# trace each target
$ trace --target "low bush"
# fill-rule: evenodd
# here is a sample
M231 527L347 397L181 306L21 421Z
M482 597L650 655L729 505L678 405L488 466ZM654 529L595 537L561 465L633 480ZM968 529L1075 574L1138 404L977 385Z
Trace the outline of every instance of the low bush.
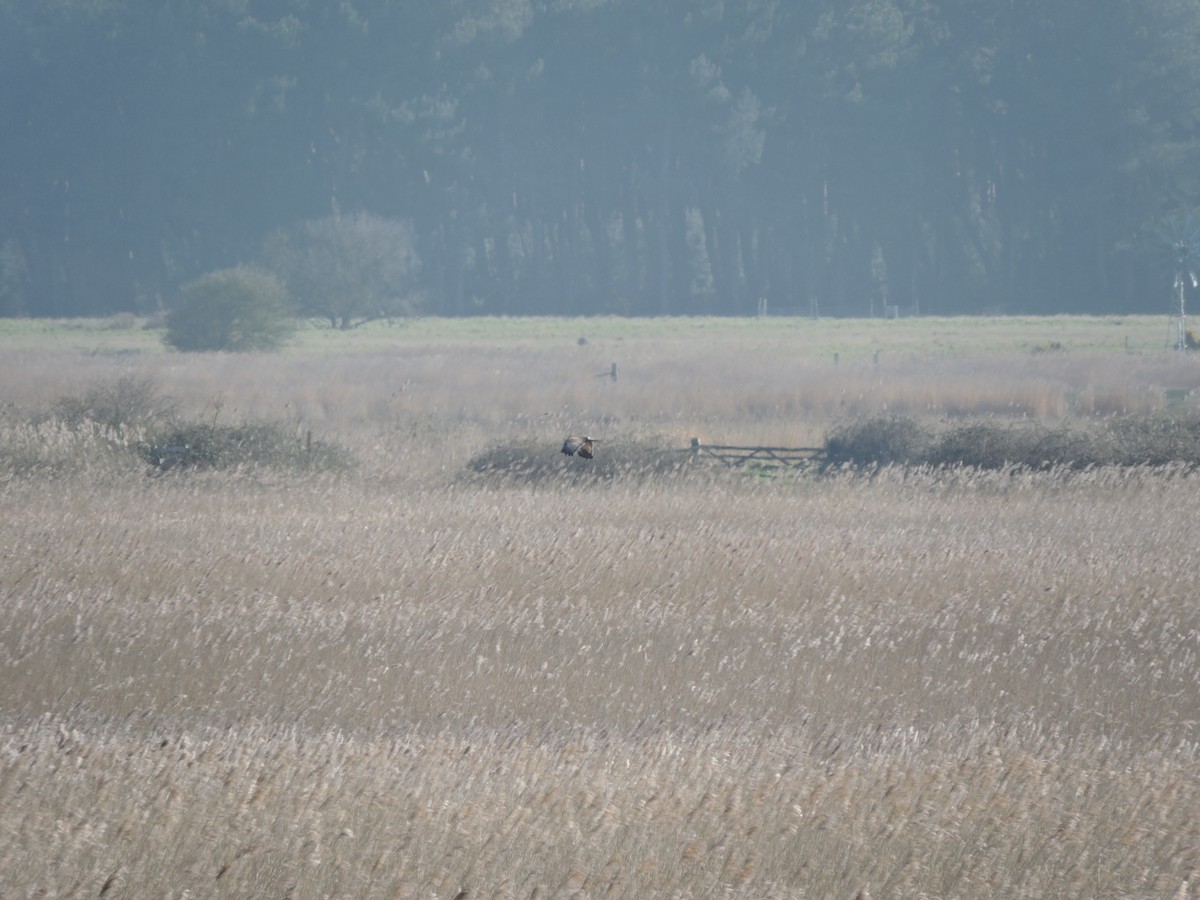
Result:
M996 469L1019 464L1027 455L1030 436L1015 429L988 423L972 423L949 430L932 441L927 451L919 460L937 466L965 466L987 469Z
M1129 465L1139 464L1162 465L1179 462L1200 465L1200 414L1177 416L1158 414L1143 414L1114 419L1108 422L1105 431L1105 439L1112 450L1114 461Z
M925 453L930 437L925 428L913 419L899 415L862 421L837 428L827 436L825 447L826 467L885 465L890 463L920 460Z
M120 465L120 459L128 460L130 452L159 470L179 468L226 469L248 466L321 471L348 468L352 462L351 453L340 445L312 438L311 433L298 434L293 424L264 422L219 424L215 421L187 422L178 417L176 401L161 395L152 377L124 376L111 383L98 384L82 394L60 397L48 418L24 417L14 407L3 417L8 427L0 428L0 457L12 471L64 471L96 464L100 455L111 457L109 465Z
M246 466L266 466L293 469L327 470L348 468L351 463L350 453L334 443L312 439L310 433L300 438L289 426L273 423L248 423L225 425L201 423L178 423L156 433L153 440L139 445L138 453L147 462L159 469L178 468L225 469Z
M235 351L272 350L282 345L295 329L291 300L283 283L271 273L245 265L210 273L182 287L183 299L168 315L164 341L180 351Z
M992 470L1013 467L1032 469L1068 468L1075 469L1113 465L1131 466L1200 465L1200 416L1174 417L1158 414L1111 417L1095 424L1048 427L1039 423L972 422L940 431L905 418L874 419L843 426L830 434L826 442L826 467L873 467L887 464L942 467L965 466Z
M554 447L526 442L512 442L491 447L473 457L468 463L467 479L473 481L496 479L529 484L567 481L578 484L630 481L635 482L678 474L691 464L691 453L665 448L668 444L637 440L604 442L597 445L596 457L591 460L565 456Z

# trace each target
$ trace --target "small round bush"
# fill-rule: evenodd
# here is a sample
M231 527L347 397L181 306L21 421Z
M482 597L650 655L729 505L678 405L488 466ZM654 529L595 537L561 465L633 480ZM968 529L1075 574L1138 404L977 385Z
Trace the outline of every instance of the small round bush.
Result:
M930 439L924 428L912 418L892 416L851 423L836 429L827 437L825 449L825 467L854 466L871 466L893 464L918 464Z
M295 328L287 290L274 274L248 266L240 266L209 273L183 287L183 302L168 314L165 341L177 349L187 351L246 351L275 349L282 344Z

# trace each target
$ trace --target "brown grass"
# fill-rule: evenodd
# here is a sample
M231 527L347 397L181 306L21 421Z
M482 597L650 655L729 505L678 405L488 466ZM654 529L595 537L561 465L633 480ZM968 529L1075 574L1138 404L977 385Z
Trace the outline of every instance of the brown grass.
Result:
M58 358L52 385L18 384L0 434L58 465L3 469L0 498L0 893L4 896L590 896L1195 896L1200 883L1199 618L1192 567L1197 476L1174 470L1104 470L1073 474L876 472L874 476L776 482L673 475L532 483L462 476L475 450L495 436L541 442L560 466L586 464L555 456L566 426L605 425L615 455L626 433L687 433L709 415L681 372L660 395L596 381L563 384L521 373L507 407L486 355L447 353L439 362L343 357L321 360L223 359L215 372L190 359L111 361L114 371L143 366L184 406L216 393L245 413L328 408L326 424L363 462L350 473L190 472L151 478L104 433L28 423L27 412L102 376L93 357ZM822 420L751 411L736 379L708 399L732 415L730 431L820 429ZM750 373L710 348L696 372ZM529 365L565 379L567 354L548 350Z
M357 429L387 429L405 436L452 424L474 424L504 439L529 438L539 418L549 413L549 429L619 424L622 434L648 425L684 442L694 434L712 442L736 440L804 444L817 440L829 422L853 417L898 414L941 418L983 414L1021 418L1151 412L1162 408L1169 393L1194 410L1200 403L1200 365L1192 354L1088 349L1098 333L1126 331L1121 319L1105 326L1078 322L1079 337L1065 331L1073 322L1050 319L1028 326L1028 339L979 337L1000 329L985 320L911 320L898 333L881 324L864 325L865 337L847 333L848 325L800 320L745 333L739 323L638 338L638 326L629 326L630 337L601 335L582 346L560 337L541 340L505 335L448 341L411 339L404 329L363 336L371 353L351 348L265 357L245 354L186 354L39 352L16 348L0 355L0 376L8 401L23 407L46 405L132 373L152 378L186 416L210 415L218 407L224 417L285 419L338 436ZM1071 350L1051 354L1031 354L1040 333L1052 334ZM617 328L602 320L578 323L580 331ZM619 363L619 381L614 384L605 376L612 362ZM1161 320L1134 329L1159 336ZM1023 348L997 353L985 340Z

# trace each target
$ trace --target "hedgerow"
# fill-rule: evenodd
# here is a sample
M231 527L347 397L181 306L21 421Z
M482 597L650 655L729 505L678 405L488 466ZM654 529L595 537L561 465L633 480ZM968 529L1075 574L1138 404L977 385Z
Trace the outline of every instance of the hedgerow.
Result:
M1200 416L1194 414L1175 416L1159 413L1105 418L1097 422L1050 424L1038 422L1009 423L988 421L974 421L940 428L905 417L874 418L841 426L830 433L826 442L826 467L867 467L890 465L949 467L1050 469L1055 468L1080 469L1102 466L1156 466L1172 464L1200 465Z

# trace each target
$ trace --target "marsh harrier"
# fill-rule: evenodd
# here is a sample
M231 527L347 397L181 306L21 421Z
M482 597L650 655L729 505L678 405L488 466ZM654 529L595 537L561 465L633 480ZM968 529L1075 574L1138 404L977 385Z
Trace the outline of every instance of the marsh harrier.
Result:
M593 443L600 443L600 439L595 439L590 437L575 435L571 435L566 438L562 447L561 452L566 455L571 456L577 456L587 459L592 459L594 455Z

